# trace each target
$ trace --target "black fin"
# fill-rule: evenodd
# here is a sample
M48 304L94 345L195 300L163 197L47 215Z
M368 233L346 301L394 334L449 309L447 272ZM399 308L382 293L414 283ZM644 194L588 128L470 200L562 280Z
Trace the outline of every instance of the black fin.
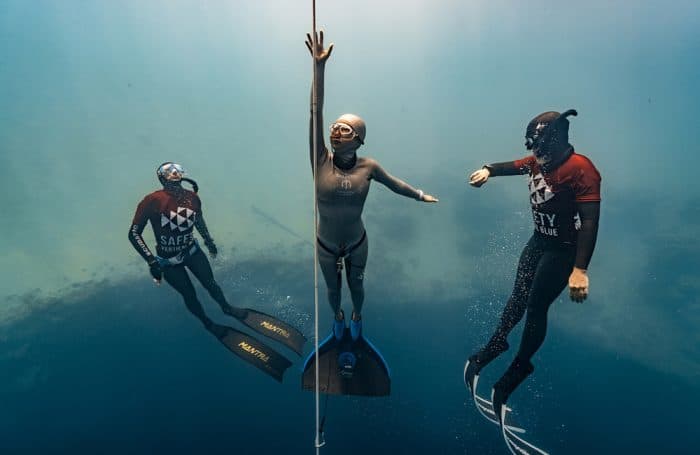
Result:
M238 320L253 330L284 345L300 355L303 353L303 346L306 341L306 339L300 331L291 325L274 317L256 310L248 309L243 309L244 314L240 317L233 314Z
M284 373L292 364L288 359L260 341L253 337L235 329L217 324L213 324L207 329L212 333L231 351L239 357L263 371L281 383Z

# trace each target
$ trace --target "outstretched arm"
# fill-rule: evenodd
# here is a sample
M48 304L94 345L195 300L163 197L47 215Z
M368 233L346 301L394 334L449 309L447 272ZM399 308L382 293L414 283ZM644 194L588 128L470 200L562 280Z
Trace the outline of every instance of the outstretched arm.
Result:
M384 185L395 193L421 201L428 202L438 202L438 199L433 196L426 194L421 190L414 188L405 182L389 174L375 160L373 163L371 177Z
M317 165L320 166L328 158L328 154L324 139L323 128L323 119L324 81L325 64L331 54L333 47L332 42L327 49L323 49L323 30L316 37L315 50L311 34L307 34L306 45L314 59L315 71L316 100L314 100L313 85L311 96L311 116L309 130L310 159L313 173L314 153L314 101L316 101L316 123Z
M475 171L469 176L469 184L475 187L479 187L486 183L489 177L494 176L500 176L521 175L527 173L529 168L532 157L528 157L526 158L509 162L503 162L484 165L481 169Z

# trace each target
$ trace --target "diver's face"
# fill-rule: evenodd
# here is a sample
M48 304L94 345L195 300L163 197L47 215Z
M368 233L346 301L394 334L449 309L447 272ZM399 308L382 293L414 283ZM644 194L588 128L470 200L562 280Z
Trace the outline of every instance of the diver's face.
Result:
M170 183L177 183L181 181L185 173L184 169L181 165L173 163L168 163L159 168L159 174L163 175L166 181Z
M545 165L551 161L551 154L544 146L541 141L537 141L529 147L530 151L532 152L535 157L537 163L541 166Z
M340 122L331 124L330 129L330 141L332 147L336 153L341 153L354 150L359 147L358 136L354 129L350 125Z
M166 178L169 182L174 183L179 183L182 179L182 173L176 169L172 169L166 176Z
M546 164L550 159L550 155L545 151L543 134L547 124L543 123L538 123L534 132L530 135L526 135L525 142L526 149L531 151L540 165Z

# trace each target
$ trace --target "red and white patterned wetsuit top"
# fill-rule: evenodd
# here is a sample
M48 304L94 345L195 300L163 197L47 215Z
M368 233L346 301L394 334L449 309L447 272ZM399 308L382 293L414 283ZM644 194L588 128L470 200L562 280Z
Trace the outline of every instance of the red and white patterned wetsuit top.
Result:
M565 162L551 172L544 174L537 163L535 157L531 155L514 162L515 167L519 169L521 174L529 174L529 185L531 206L536 233L563 243L571 244L576 242L579 225L577 203L586 202L600 202L601 176L591 161L583 155L573 153Z
M202 216L200 199L194 192L184 189L173 191L160 190L147 195L138 205L132 224L130 238L143 258L148 261L154 257L140 236L149 220L153 229L157 244L157 254L164 258L172 257L192 246L194 239L193 231L198 217Z

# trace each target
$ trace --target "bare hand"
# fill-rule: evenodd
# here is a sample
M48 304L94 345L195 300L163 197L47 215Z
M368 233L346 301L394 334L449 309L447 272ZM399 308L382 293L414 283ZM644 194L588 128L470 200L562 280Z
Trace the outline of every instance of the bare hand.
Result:
M327 49L324 49L323 44L324 36L323 31L319 31L316 36L316 48L314 53L313 46L313 42L311 34L307 33L306 45L309 50L314 58L317 64L325 63L330 56L332 52L334 44L332 42Z
M571 300L580 303L584 301L588 297L589 280L585 270L574 267L574 268L569 278L568 282Z
M431 203L435 203L439 202L438 198L428 194L424 194L421 201Z
M472 173L469 178L469 184L475 187L480 187L487 182L490 175L490 171L486 168L482 168Z

